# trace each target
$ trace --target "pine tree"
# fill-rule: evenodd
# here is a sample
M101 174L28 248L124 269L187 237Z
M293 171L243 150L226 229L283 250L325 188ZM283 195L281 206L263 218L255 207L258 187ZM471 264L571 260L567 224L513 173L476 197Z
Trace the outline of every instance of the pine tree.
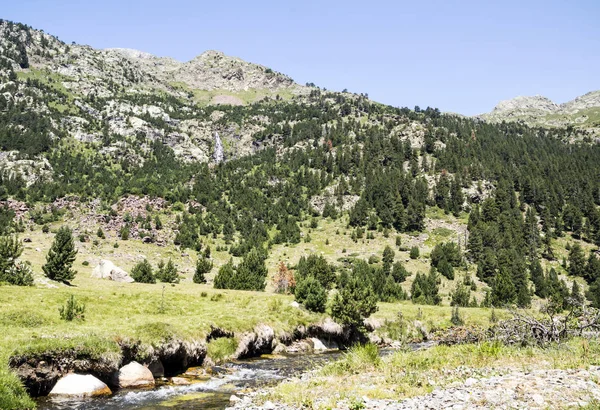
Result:
M233 281L235 273L235 269L233 265L233 259L230 259L227 263L221 266L214 280L214 288L219 289L229 289L233 288Z
M516 292L515 287L511 279L510 275L506 269L500 269L499 273L495 277L493 282L492 295L492 301L495 306L503 306L509 304L514 303L516 296Z
M157 270L156 278L162 282L167 283L179 283L180 279L178 273L177 268L170 257L168 261L165 265L165 262L161 260L158 266L158 272Z
M23 248L17 236L0 236L0 283L5 282L13 285L24 286L29 286L34 284L33 275L29 265L21 263L17 260L23 252Z
M295 289L294 294L297 301L305 306L307 310L315 312L324 312L327 299L327 293L325 289L318 280L311 276L308 276L299 281Z
M451 306L455 306L468 307L470 303L471 293L470 288L463 284L458 284L455 289L451 296Z
M236 283L234 289L247 290L264 291L266 285L267 269L263 254L256 248L255 248L246 255L236 270Z
M441 298L439 294L439 277L436 268L432 266L428 275L417 273L414 281L411 287L411 300L415 303L420 304L437 305L441 303Z
M409 275L410 277L409 273L401 262L396 262L393 266L391 274L395 282L398 283L404 282Z
M583 251L579 243L575 243L571 248L569 252L568 261L568 271L570 275L574 276L585 277L585 256Z
M325 289L330 289L336 279L335 270L327 261L323 256L314 254L312 254L307 257L302 256L298 262L295 274L296 280L298 282L305 277L312 276L320 282Z
M584 298L580 287L576 280L573 280L572 286L570 294L571 301L569 302L571 303L575 306L582 306L584 302Z
M390 274L391 272L393 261L394 261L395 253L389 246L386 246L383 252L383 272L386 276Z
M196 265L195 274L194 272L193 281L195 283L206 283L207 281L205 275L210 272L213 268L213 262L201 255L199 255Z
M585 269L584 277L589 284L595 281L600 278L600 259L595 256L593 252L590 252Z
M46 258L46 263L42 268L45 274L49 279L66 283L74 279L76 272L71 268L76 257L77 251L75 248L72 232L68 227L64 226L59 229L56 235L53 243Z
M134 267L131 272L131 276L136 282L141 283L147 283L151 284L156 283L156 279L154 275L152 267L146 258L144 260L137 263Z
M530 276L533 283L535 287L535 293L538 297L542 298L546 298L548 295L548 291L546 281L542 267L539 260L536 257L531 263L529 268L530 272Z
M373 313L377 311L377 297L372 288L364 283L357 275L352 275L348 280L345 286L338 290L333 299L331 305L331 314L334 319L345 325L356 327L361 327L364 319L368 317Z
M162 221L158 215L156 215L154 220L155 224L155 229L157 230L161 230L163 227Z

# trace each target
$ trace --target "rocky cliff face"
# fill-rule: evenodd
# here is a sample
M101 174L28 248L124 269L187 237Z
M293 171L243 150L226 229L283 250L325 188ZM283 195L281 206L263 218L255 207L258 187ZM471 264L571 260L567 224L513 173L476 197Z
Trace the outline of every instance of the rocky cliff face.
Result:
M525 116L537 116L544 115L555 112L559 109L559 106L546 97L537 95L532 97L524 96L520 96L510 100L501 101L494 109L491 113L484 115L490 118L497 117L511 118L512 117L517 118Z

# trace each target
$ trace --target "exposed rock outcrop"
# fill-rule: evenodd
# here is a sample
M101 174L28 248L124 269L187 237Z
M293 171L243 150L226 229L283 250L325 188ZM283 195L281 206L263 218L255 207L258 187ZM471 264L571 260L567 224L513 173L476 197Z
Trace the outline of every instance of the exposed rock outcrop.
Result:
M262 354L271 353L274 347L275 335L274 331L271 327L261 324L254 328L253 332L247 332L241 335L239 344L237 349L233 356L235 359L240 359L259 356Z

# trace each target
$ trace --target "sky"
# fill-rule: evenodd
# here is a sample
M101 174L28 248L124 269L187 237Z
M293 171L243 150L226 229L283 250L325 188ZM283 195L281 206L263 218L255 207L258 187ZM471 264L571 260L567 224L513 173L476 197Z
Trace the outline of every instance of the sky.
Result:
M0 18L24 23L58 37L63 41L89 45L97 48L124 47L187 61L207 50L218 50L287 74L300 84L310 82L330 90L366 93L373 100L396 106L436 107L444 111L472 115L490 111L499 101L521 95L543 95L560 104L600 87L600 1L596 0L464 0L390 1L320 0L288 1L246 0L208 1L176 0L87 0L0 0Z

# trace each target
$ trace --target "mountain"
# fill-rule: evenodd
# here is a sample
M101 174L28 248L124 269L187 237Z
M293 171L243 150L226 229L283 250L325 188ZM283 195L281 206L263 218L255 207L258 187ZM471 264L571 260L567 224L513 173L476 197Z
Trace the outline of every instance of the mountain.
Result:
M148 144L132 149L127 137L144 134L150 141L159 139L166 142L179 158L189 161L206 161L211 157L216 133L221 135L228 158L247 154L253 150L250 134L254 129L241 129L225 124L214 125L216 116L201 121L196 114L200 108L210 104L244 105L263 99L287 99L308 93L308 88L297 84L289 77L266 67L227 56L217 51L207 51L187 63L170 58L159 57L140 51L120 48L100 50L87 46L74 44L68 45L53 36L19 23L0 21L0 77L11 81L3 81L0 87L0 109L9 103L23 104L32 115L51 116L52 135L72 136L79 141L91 143L104 141L102 151L115 156L128 156L134 161L141 161Z
M501 101L490 113L483 114L478 117L491 122L514 121L520 121L532 126L553 127L574 127L590 135L600 136L600 91L593 91L562 104L557 104L545 97L537 95L529 97L521 96L508 100Z
M366 94L328 91L314 86L302 86L274 70L211 50L186 63L129 49L102 50L71 44L22 24L0 21L0 305L9 309L0 316L0 387L0 408L33 408L21 383L34 395L46 394L61 374L73 370L94 373L101 368L110 378L127 357L179 371L218 333L239 341L243 355L270 352L274 334L288 345L297 335L312 335L310 309L344 323L348 332L335 330L335 335L354 335L381 300L393 326L382 326L379 338L423 336L462 320L457 308L503 306L568 308L584 294L600 307L600 267L594 256L600 240L600 144L574 138L584 131L560 127L534 128L520 122L499 123L443 113L434 108L399 108L371 101ZM496 114L529 112L532 119L595 109L593 93L562 107L538 96L502 104ZM135 281L153 282L155 277L174 286L111 283L89 276L94 266L111 266L127 271ZM391 305L409 297L414 304L446 305L442 310L424 309L439 320L434 326L416 307L412 316L429 327L405 333L407 303ZM62 320L63 302L72 308L76 299L87 306L84 326ZM68 285L54 280L57 266L78 274ZM283 295L267 299L260 295L289 291L295 282L297 308ZM268 323L276 317L277 327L250 337L256 323ZM194 350L188 354L170 354L184 344ZM488 313L468 310L486 324ZM77 248L75 265L68 248ZM85 347L73 357L73 345ZM450 323L450 304L456 306Z

